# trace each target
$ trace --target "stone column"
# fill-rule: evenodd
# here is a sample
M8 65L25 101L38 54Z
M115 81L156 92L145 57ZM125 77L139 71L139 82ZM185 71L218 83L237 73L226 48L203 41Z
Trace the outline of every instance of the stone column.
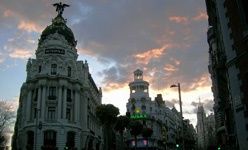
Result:
M42 92L41 94L42 90L40 86L39 86L38 90L38 94L37 107L37 112L38 116L36 117L40 118L41 114L38 112L40 112L41 104L41 98Z
M88 96L85 90L83 93L83 97L82 101L81 99L83 108L81 108L82 112L82 122L83 130L87 130L87 123L88 125L87 120L87 114L88 116L87 111L88 100Z
M59 92L58 97L58 118L57 116L58 120L61 120L62 116L62 107L63 109L62 104L62 99L63 101L62 97L63 98L62 92L62 88L60 85L58 88L59 91L58 94Z
M46 98L46 93L47 87L45 86L43 86L42 91L42 100L41 104L42 104L40 108L41 116L41 120L44 120L45 118L45 112L46 108L45 104Z
M79 97L80 99L79 95L79 91L77 89L75 92L75 101L74 106L75 110L74 108L74 115L75 113L74 117L75 115L75 120L76 124L79 124L79 114L80 104Z
M64 88L63 99L63 117L61 118L66 119L66 113L67 99L67 88Z
M31 90L28 92L27 101L26 105L27 104L25 107L26 108L22 108L26 110L26 114L27 118L26 120L27 122L30 121L31 117L31 111L32 107L31 106L32 96L32 92Z

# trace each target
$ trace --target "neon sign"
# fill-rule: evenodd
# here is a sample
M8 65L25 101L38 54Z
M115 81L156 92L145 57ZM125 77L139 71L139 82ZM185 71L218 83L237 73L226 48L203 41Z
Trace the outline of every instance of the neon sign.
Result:
M135 114L137 113L133 114L129 117L132 119L146 119L147 118L147 114Z

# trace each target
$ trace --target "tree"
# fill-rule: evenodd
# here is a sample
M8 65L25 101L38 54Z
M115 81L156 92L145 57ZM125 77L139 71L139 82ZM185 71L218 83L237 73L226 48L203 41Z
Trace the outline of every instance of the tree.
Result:
M113 136L113 126L115 123L117 119L117 115L119 114L119 109L113 105L111 104L101 104L103 105L99 105L96 109L96 115L99 119L101 123L103 126L104 145L104 150L108 150L115 147L114 146L113 141L114 141Z
M136 120L132 120L129 124L130 132L130 134L134 136L135 142L135 150L137 146L137 136L142 133L143 127L143 126L140 122Z
M123 145L124 144L125 143L123 139L123 133L125 129L126 128L127 128L130 121L129 117L125 116L119 116L117 119L115 126L115 130L119 132L121 137L121 141ZM121 148L123 149L124 147L124 146Z
M12 126L13 126L15 119L14 121L15 117L15 111L11 105L9 103L5 101L0 101L0 147L5 147L7 142L7 139L5 137L6 132L11 129L9 128Z

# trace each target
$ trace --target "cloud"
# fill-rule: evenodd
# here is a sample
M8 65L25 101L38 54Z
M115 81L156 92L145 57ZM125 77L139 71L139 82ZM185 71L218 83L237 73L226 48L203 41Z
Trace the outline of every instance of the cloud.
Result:
M30 21L23 21L25 20L21 21L18 25L18 29L23 30L29 32L36 32L41 33L42 29L42 27L35 23Z
M8 55L12 58L26 59L32 56L32 52L30 51L29 50L16 48L17 49L15 49Z
M208 19L208 15L207 15L206 11L200 10L202 11L199 11L197 15L193 17L193 20L198 21L207 20Z
M16 13L11 10L8 9L4 11L3 16L6 17L11 17L15 15L15 14Z
M165 102L166 106L168 106L170 108L174 107L175 105L179 103L178 100L174 99L170 100L166 100Z
M2 53L0 51L0 64L4 62L5 59Z
M137 61L137 63L146 64L148 64L150 60L154 58L158 58L162 56L166 50L166 49L170 47L171 46L168 45L164 46L160 48L148 50L144 52L137 54L134 55L134 57Z
M205 99L200 102L204 105L203 106L206 113L207 114L213 112L213 109L214 101L210 99ZM190 105L194 106L194 110L196 110L192 113L196 113L197 111L198 105L199 107L199 102L196 102L194 101L190 103L192 104Z
M170 16L169 19L170 21L181 24L188 24L189 22L189 21L188 17L182 16Z

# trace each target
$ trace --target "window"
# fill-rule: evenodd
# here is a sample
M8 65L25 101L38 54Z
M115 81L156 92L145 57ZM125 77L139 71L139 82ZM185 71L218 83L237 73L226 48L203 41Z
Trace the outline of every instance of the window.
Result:
M71 102L72 101L71 94L72 93L70 89L67 89L67 102Z
M141 107L144 112L146 110L146 106L145 105L141 105L143 106Z
M50 131L44 131L44 146L54 146L55 148L56 144L56 132L52 130L48 130Z
M27 142L26 149L29 150L33 150L34 142L34 132L32 131L27 131Z
M52 64L51 67L51 75L56 75L57 73L57 65L56 64Z
M71 67L68 67L67 69L68 73L68 77L71 77Z
M67 139L66 146L70 149L74 147L75 145L75 132L69 131L67 134Z
M49 87L49 97L47 98L52 99L56 99L56 87Z
M248 1L246 0L242 0L242 4L244 12L245 18L246 23L248 24Z
M66 120L67 118L70 122L71 118L71 110L72 109L68 108L66 110Z
M34 92L34 89L32 93L33 93L33 100L36 101L38 100L38 88L36 88Z
M50 120L55 120L55 107L48 107L47 119Z
M39 66L38 71L38 73L40 73L42 68L40 67L42 66Z
M37 116L37 112L38 114L37 108L34 108L34 112L33 114L34 118L33 116L34 120Z

